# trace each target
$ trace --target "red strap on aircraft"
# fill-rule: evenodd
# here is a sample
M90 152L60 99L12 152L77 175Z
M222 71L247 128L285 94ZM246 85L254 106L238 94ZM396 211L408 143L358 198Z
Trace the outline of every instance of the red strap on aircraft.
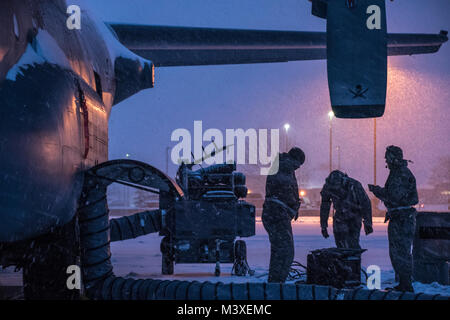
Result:
M350 8L354 8L356 5L356 0L347 0L347 6Z

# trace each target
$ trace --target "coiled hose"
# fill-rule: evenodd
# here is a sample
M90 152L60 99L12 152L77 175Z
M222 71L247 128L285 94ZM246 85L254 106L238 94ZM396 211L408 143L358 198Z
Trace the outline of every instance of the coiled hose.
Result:
M110 242L126 240L135 238L152 233L157 232L161 230L161 210L154 210L152 211L147 211L134 214L134 215L113 219L110 220Z
M412 300L416 299L425 300L448 300L449 297L388 291L357 289L352 290L344 289L339 290L328 286L323 286L300 284L255 283L231 283L227 284L206 282L168 280L138 279L127 279L114 276L111 260L110 240L130 238L123 231L121 226L127 224L129 235L138 236L144 232L158 229L157 212L152 212L131 218L116 220L110 224L106 195L107 186L111 183L93 175L86 174L79 209L79 213L81 252L81 263L86 296L91 299L100 300L137 300L160 299L205 300L334 300L394 300L403 299Z

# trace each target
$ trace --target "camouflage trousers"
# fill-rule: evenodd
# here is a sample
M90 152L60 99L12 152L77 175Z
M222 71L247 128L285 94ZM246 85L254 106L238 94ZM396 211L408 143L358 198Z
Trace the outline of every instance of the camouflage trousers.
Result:
M389 252L391 262L395 272L398 276L400 281L400 285L411 286L412 270L412 256L411 252L415 231L415 216L416 212L415 209L409 209L394 212L390 216L388 228Z
M334 217L333 222L333 232L335 240L336 246L338 248L344 248L361 249L359 242L361 226L362 226L362 219L350 219L342 220L338 218Z
M294 256L294 243L291 222L291 218L281 210L281 212L268 212L264 209L262 216L263 225L269 236L271 247L271 251L268 282L275 282L284 283L289 274L290 269Z

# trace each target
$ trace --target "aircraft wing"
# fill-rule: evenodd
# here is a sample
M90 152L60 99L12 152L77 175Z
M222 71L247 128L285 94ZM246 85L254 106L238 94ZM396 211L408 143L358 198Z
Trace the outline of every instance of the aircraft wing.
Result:
M325 32L278 31L262 30L247 30L185 27L155 26L118 24L108 24L112 29L120 42L129 49L138 55L150 60L158 67L175 66L212 65L281 62L304 60L318 60L327 58L327 36ZM448 40L447 33L443 31L438 34L388 34L388 55L407 55L433 53L438 51L442 44Z

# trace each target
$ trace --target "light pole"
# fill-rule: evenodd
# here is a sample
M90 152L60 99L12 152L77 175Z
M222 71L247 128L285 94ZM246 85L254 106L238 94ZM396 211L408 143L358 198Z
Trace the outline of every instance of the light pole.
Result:
M375 117L374 119L373 140L373 184L377 186L377 122ZM372 203L373 212L379 212L378 204L379 202L378 198L374 197L373 196L371 201Z
M285 132L285 148L286 150L284 151L288 152L288 131L290 127L290 126L287 122L284 126Z
M127 208L130 207L130 199L129 188L125 186L122 186L123 189L124 187L125 199L125 203ZM126 159L129 159L130 158L130 154L128 153L125 154Z
M377 171L377 164L376 160L377 156L376 148L377 140L376 132L377 128L377 122L375 117L374 120L374 143L373 147L374 153L374 166L373 173L374 175L373 180L374 180L373 184L376 185Z
M337 169L340 170L341 170L341 150L340 146L337 146L336 148L338 155L338 165Z
M169 154L170 148L168 145L166 148L166 175L170 174L168 173L169 167Z
M330 131L329 138L329 170L331 173L332 169L332 121L334 117L334 113L335 112L331 111L328 113L329 121L329 133Z

